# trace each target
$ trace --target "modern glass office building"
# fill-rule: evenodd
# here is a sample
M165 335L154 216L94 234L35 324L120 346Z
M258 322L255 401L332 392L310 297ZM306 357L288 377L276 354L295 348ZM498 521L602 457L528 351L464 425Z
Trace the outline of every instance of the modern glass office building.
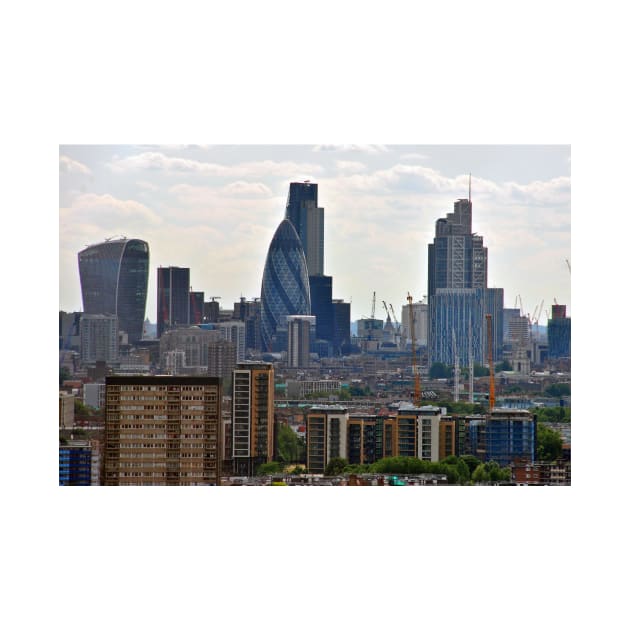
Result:
M177 267L158 267L157 272L157 335L159 339L165 331L180 326L188 326L190 322L190 269Z
M279 327L286 327L286 315L311 315L311 309L309 280L305 256L298 234L290 221L285 218L276 230L269 247L263 274L261 293L261 334L263 350L270 351L273 337Z
M129 343L135 343L142 338L147 296L149 261L149 246L145 241L137 239L110 239L98 244L89 246L78 254L78 259L84 314L103 314L118 315L119 329L128 334Z

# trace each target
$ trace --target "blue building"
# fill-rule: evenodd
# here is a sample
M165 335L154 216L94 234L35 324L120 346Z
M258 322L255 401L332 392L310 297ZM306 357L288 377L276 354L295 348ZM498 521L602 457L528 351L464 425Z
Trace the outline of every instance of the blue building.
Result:
M78 253L78 260L84 313L90 315L106 314L118 316L119 329L127 333L129 342L133 344L142 339L147 296L149 261L149 246L145 241L137 239L122 238L109 240L90 246Z
M566 316L566 305L552 305L552 319L548 320L547 326L548 348L548 358L569 358L571 355L571 318Z
M507 466L517 460L531 462L535 461L536 453L537 431L536 418L529 411L512 409L495 409L488 416L472 418L467 421L467 451L484 462L494 461L501 466Z
M286 329L286 315L311 315L310 288L306 261L300 239L292 223L285 218L277 228L269 247L263 274L261 293L261 338L263 351L271 351L274 336L280 328Z
M59 486L87 486L92 485L92 469L93 453L91 445L87 441L59 444Z

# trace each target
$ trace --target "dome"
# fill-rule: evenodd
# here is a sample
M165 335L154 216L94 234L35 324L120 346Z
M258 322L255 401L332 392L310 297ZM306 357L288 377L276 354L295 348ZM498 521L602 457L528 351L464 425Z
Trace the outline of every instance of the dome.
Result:
M298 235L290 221L286 219L280 223L270 243L263 274L261 294L261 333L263 349L270 350L272 338L278 327L285 325L287 315L311 315L309 281L305 255Z

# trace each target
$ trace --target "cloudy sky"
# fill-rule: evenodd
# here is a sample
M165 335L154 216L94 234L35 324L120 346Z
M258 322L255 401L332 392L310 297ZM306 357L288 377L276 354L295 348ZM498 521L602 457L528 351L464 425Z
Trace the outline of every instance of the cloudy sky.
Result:
M419 300L427 291L427 244L433 240L435 221L452 210L455 199L468 196L468 172L472 173L473 231L482 235L489 252L488 286L505 288L505 307L514 307L517 294L521 296L525 311L531 313L544 300L543 314L555 300L570 307L570 274L565 259L570 259L570 146L483 146L341 145L95 146L60 146L60 310L82 310L77 253L86 246L116 235L145 239L150 245L150 270L147 316L156 321L156 267L169 265L190 267L192 288L217 297L225 309L241 296L258 298L268 245L284 213L289 182L308 180L319 183L319 205L325 207L325 273L333 276L333 297L352 301L352 320L370 315L373 291L377 299L377 316L384 317L382 300L394 305L399 316L408 291Z

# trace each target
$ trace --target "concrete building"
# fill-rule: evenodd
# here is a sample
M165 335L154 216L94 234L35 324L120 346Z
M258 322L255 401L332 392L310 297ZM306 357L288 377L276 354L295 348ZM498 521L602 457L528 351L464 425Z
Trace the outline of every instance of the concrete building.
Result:
M105 382L100 383L85 383L83 386L83 404L97 409L105 408Z
M287 328L288 336L287 343L287 366L291 368L308 368L310 364L310 357L311 339L315 334L316 320L315 316L291 315L287 317Z
M104 485L212 485L220 482L220 431L222 390L220 379L211 377L147 376L109 376L106 380L105 467Z
M59 429L72 429L74 425L74 407L75 395L60 390L59 395Z
M165 331L160 338L160 364L163 369L167 369L167 355L171 357L171 370L173 366L172 359L174 355L170 354L174 351L180 351L184 353L184 361L181 368L196 368L201 372L206 372L208 367L208 350L209 344L224 337L224 332L220 330L209 330L199 326L185 327ZM179 366L179 360L174 364Z
M221 334L224 339L233 343L236 348L237 361L240 362L245 361L246 351L246 325L244 321L232 320L227 322L220 322L215 325L216 330L220 331Z
M428 335L428 304L423 301L412 303L412 307L408 304L402 306L401 320L402 336L406 341L407 345L411 344L411 332L412 308L413 310L413 318L415 325L414 329L416 346L426 346Z
M237 353L236 344L225 339L211 341L208 346L208 376L214 376L223 379L231 376L237 362Z
M252 476L260 464L272 461L274 450L274 372L272 364L261 362L239 362L233 372L232 409L232 459L235 474Z
M322 396L339 393L341 388L341 382L337 380L286 380L286 396L290 399L304 399L306 396L314 394L321 394Z
M80 327L80 350L81 362L85 365L95 365L97 361L103 361L110 365L119 363L120 358L119 347L119 330L118 317L114 315L89 315L85 314L81 316Z

